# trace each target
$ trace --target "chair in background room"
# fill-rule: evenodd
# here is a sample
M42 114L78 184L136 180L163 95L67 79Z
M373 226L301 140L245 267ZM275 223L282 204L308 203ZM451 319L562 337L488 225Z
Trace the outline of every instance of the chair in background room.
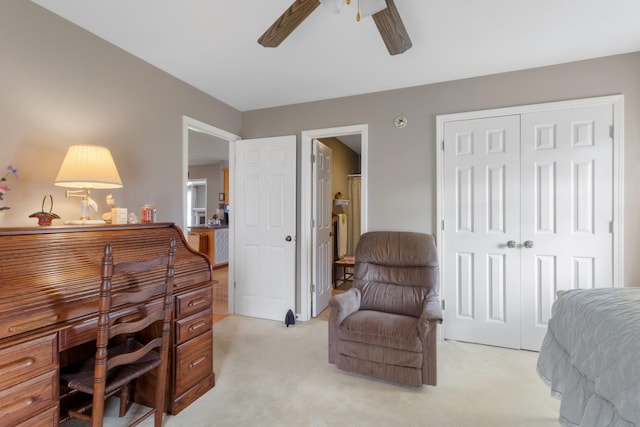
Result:
M330 301L331 311L329 319L329 362L344 370L411 386L437 385L437 359L436 336L437 324L443 320L439 296L439 265L433 236L419 233L378 231L366 233L361 236L356 249L353 287L344 293L333 296Z
M157 370L154 380L155 394L152 407L141 416L134 425L155 413L155 427L161 427L164 408L170 326L173 308L173 283L176 241L171 240L168 255L141 262L121 262L114 265L112 245L106 245L102 262L102 278L100 290L98 326L95 356L61 370L60 376L64 393L60 401L78 403L77 407L69 408L62 404L69 416L91 422L92 427L103 426L104 400L114 394L120 397L120 417L124 416L128 408L131 383L153 370ZM112 293L112 277L149 272L162 267L166 268L165 278L155 285L133 290ZM81 394L92 395L90 399L80 400ZM124 305L138 307L123 310Z

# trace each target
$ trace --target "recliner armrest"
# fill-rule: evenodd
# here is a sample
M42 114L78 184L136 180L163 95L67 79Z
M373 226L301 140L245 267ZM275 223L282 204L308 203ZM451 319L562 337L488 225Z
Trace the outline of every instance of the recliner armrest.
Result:
M335 313L335 318L338 325L342 323L346 317L358 311L360 307L361 297L361 293L359 289L355 288L351 288L343 293L332 296L329 302L332 310L332 314Z
M439 300L432 300L424 302L423 310L420 319L420 324L430 321L437 321L441 324L443 320L443 316L441 306Z

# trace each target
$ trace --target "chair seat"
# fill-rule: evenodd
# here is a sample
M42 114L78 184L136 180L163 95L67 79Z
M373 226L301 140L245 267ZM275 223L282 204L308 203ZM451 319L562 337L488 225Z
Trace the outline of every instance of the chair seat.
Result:
M142 358L138 360L134 363L118 366L108 371L106 379L106 387L105 394L108 395L122 387L141 375L152 370L161 364L161 359L159 354L155 351L151 351ZM89 394L93 394L95 361L93 357L84 361L80 364L71 366L62 370L59 377L66 382L68 387ZM124 343L119 344L108 350L108 359L121 354L138 350L144 346L131 338Z
M420 353L423 351L418 329L418 319L414 317L390 313L381 312L369 310L363 310L354 313L347 317L338 328L338 338L342 340L381 346L401 350Z

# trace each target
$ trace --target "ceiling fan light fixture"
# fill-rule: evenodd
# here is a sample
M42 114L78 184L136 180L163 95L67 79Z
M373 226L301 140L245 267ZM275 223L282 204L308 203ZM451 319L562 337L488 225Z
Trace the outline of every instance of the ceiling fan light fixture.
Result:
M387 8L387 4L386 0L359 0L359 13L362 17L366 17L371 16Z
M334 14L339 14L342 9L345 5L345 1L346 0L319 0L323 7L324 7L330 12ZM349 1L346 2L347 3L349 3Z

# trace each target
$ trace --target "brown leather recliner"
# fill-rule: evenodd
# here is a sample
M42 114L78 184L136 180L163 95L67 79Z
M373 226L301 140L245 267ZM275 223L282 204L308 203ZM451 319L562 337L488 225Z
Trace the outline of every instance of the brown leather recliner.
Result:
M344 370L411 386L436 385L437 378L436 324L443 322L439 296L439 265L433 236L419 233L378 231L366 233L361 236L356 249L353 287L344 293L333 296L330 301L331 311L329 319L329 362Z

